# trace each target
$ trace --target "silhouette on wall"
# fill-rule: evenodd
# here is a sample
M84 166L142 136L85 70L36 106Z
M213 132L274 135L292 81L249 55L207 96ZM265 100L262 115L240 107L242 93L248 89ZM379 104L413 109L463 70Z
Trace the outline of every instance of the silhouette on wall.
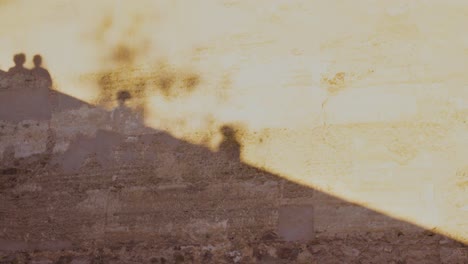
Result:
M95 138L79 134L64 153L59 157L55 157L55 162L60 164L65 172L71 172L76 170L85 164L92 164L89 158L94 158L97 163L103 166L115 165L142 164L153 164L157 151L151 143L162 141L161 137L155 138L153 134L157 134L161 132L144 126L142 117L126 104L133 96L127 91L119 91L116 96L117 102L117 106L107 115L101 127L97 130ZM170 140L165 141L170 142Z
M119 245L136 245L140 242L157 254L165 244L176 251L181 246L203 251L215 245L233 245L222 251L227 252L249 247L251 254L242 256L245 263L266 262L281 259L285 263L292 263L301 251L310 250L315 259L327 258L340 259L339 263L351 263L350 259L368 258L372 254L403 262L412 249L406 245L419 245L416 251L431 254L446 245L461 246L422 228L287 180L278 175L245 163L241 158L242 145L235 127L226 125L220 129L223 139L217 151L179 139L166 132L147 127L144 133L134 133L141 130L126 127L129 119L143 127L141 119L134 119L135 112L127 105L132 95L126 91L119 91L116 96L119 105L112 111L101 110L104 122L98 126L94 135L75 134L64 151L52 151L53 145L47 147L48 155L52 156L43 167L34 165L42 160L36 157L16 158L11 146L3 154L0 179L1 218L0 252L23 252L73 250L84 253L90 244L111 249L104 262L109 261L118 254ZM58 97L78 108L89 104L57 92ZM14 113L7 111L0 116L12 121ZM50 108L55 115L59 111L68 111L68 107ZM75 130L77 125L72 122L59 124ZM317 250L318 246L331 247L331 251ZM383 240L380 236L378 232L387 232ZM356 250L348 249L351 240ZM390 245L393 251L381 251ZM274 255L267 247L276 248ZM391 262L384 259L375 263Z
M130 131L137 129L142 125L142 121L141 121L139 116L127 105L127 101L129 101L132 97L129 91L118 91L117 96L118 105L111 113L112 127L114 131L123 133L127 133Z
M18 88L31 87L33 84L33 79L30 70L24 67L26 61L26 57L24 53L20 53L13 56L13 61L15 65L8 70L7 75L6 75L8 79L6 83L8 84L7 88L13 89Z
M17 73L23 73L27 71L23 66L26 61L26 59L25 54L21 53L17 54L15 54L13 58L13 63L14 61L15 66L10 68L8 71L9 75L12 76Z
M235 129L233 127L225 125L220 130L223 136L223 139L219 146L219 152L226 156L226 158L231 160L240 161L241 149L241 145L237 137Z
M43 59L41 55L35 55L33 59L34 64L34 68L30 70L25 68L24 65L26 58L25 53L15 54L13 59L15 66L10 68L8 72L0 75L0 121L17 123L26 120L31 120L42 121L51 119L52 112L60 112L80 107L84 105L90 107L94 107L75 98L56 91L52 89L52 78L47 69L43 68Z
M47 90L51 89L52 85L52 80L50 74L46 69L42 67L42 59L41 55L35 55L33 59L34 64L34 68L32 69L31 70L32 77L34 81L34 86L38 89L43 89Z
M50 73L46 69L42 67L42 56L38 54L33 57L34 68L28 69L24 67L26 60L26 55L22 53L18 54L14 55L13 60L15 66L11 67L7 72L0 70L0 89L19 89L32 88L39 89L43 88L47 89L51 89L52 85L52 79Z

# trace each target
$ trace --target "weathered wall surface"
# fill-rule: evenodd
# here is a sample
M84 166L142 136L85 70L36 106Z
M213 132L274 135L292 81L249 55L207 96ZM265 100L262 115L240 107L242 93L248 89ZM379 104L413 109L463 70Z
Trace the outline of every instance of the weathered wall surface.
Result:
M466 99L467 40L463 35L468 5L463 1L291 1L141 1L139 5L124 1L10 1L0 1L0 257L4 263L343 263L467 263L468 216ZM12 56L21 52L27 53L23 68L21 56ZM35 53L43 56L42 64L36 60ZM125 95L117 92L127 90L132 99Z
M38 89L34 91L46 93L44 97L30 97L23 106L23 120L19 122L17 112L2 112L2 154L0 187L1 211L0 226L0 256L3 263L338 263L386 262L401 263L463 263L468 258L466 245L411 224L345 201L309 187L297 184L277 175L247 164L239 158L242 151L236 129L226 126L221 128L222 140L217 151L176 138L166 132L149 128L138 122L137 115L129 115L118 121L119 107L109 112L55 91ZM20 87L2 90L5 107L14 107L14 98L31 92ZM43 108L50 109L46 113L35 111Z

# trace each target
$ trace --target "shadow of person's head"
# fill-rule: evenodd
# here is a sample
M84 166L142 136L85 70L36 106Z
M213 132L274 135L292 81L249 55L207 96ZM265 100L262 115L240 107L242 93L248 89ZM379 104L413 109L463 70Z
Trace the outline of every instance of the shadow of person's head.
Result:
M42 66L42 56L40 55L35 55L33 58L33 62L35 67L38 68Z
M18 53L20 54L15 54L13 58L13 60L16 66L19 67L23 67L23 66L26 61L26 57L24 53Z
M236 137L236 132L232 127L228 125L225 125L221 127L220 132L223 134L224 138L231 139L235 139Z
M122 90L117 93L117 98L119 105L124 105L126 102L127 101L131 99L132 97L130 93L131 92L125 91L127 90Z

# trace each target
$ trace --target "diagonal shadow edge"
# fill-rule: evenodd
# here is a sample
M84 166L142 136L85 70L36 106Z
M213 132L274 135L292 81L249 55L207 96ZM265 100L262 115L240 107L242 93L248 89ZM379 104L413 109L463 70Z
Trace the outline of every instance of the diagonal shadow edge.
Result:
M251 166L242 161L174 137L166 132L148 128L152 132L129 139L126 135L106 130L98 130L95 136L76 135L67 150L61 153L45 152L14 160L11 164L1 162L2 180L0 184L1 195L4 203L0 212L2 225L9 231L3 233L0 242L0 251L38 249L49 248L38 244L41 238L32 236L29 243L17 239L33 231L34 222L48 221L47 225L37 224L34 228L37 233L55 233L54 238L73 242L63 242L63 247L74 246L90 239L101 240L103 244L134 239L137 233L140 237L145 232L137 228L139 216L146 215L152 210L157 214L163 214L166 207L174 219L184 219L197 199L210 203L209 192L215 192L214 198L219 205L217 209L199 208L190 212L192 219L220 219L215 215L224 209L232 209L232 214L224 215L224 220L233 227L228 229L235 233L243 229L260 229L252 232L254 237L264 237L273 234L273 240L299 241L316 239L321 236L336 235L347 230L366 233L387 230L406 230L410 233L421 232L431 235L439 232L432 230L427 230L417 225L382 213L305 186L286 180L284 176ZM17 91L1 91L0 120L11 124L27 120L49 122L53 115L82 108L93 109L108 114L105 110L56 91L50 91L49 96L25 96L19 100ZM228 189L231 183L239 189L250 187L260 192L254 193L247 191L243 193L245 202L256 204L254 209L245 213L255 218L255 223L244 220L250 217L238 216L237 199L242 198ZM136 161L131 156L116 161L110 157L118 144L121 153L133 155L149 145L158 146L144 150L147 156ZM86 208L86 194L98 196L104 194L106 202L93 209ZM140 196L147 202L142 204L122 195L132 189L142 189ZM176 242L169 234L163 232L157 235L144 235L142 239ZM45 212L50 203L58 206L58 216L52 220ZM18 192L18 188L27 184L43 186L40 193L28 190ZM99 227L79 228L79 222L97 222ZM152 207L151 203L159 204L161 199L166 199L165 207ZM301 217L315 223L311 226L307 223L297 224ZM448 238L466 244L463 239L438 233ZM29 223L11 223L11 219L22 219ZM30 111L16 111L27 104ZM119 229L119 225L133 227L126 231ZM83 166L84 161L93 156L87 166ZM30 212L40 212L32 220ZM363 228L363 219L367 219L367 227ZM54 98L52 106L47 103L50 98ZM159 223L166 222L167 218L161 217ZM93 228L102 228L93 234ZM66 201L65 197L78 197ZM263 212L263 216L257 216L258 211ZM60 226L57 231L52 225ZM151 227L156 231L157 224ZM174 167L183 167L182 171Z

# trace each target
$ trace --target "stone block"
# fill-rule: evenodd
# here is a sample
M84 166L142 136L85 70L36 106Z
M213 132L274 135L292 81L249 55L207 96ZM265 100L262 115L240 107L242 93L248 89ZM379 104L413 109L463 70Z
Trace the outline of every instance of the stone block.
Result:
M278 233L283 240L290 241L306 241L314 239L314 210L313 206L307 205L285 205L280 207L279 212L278 229Z

